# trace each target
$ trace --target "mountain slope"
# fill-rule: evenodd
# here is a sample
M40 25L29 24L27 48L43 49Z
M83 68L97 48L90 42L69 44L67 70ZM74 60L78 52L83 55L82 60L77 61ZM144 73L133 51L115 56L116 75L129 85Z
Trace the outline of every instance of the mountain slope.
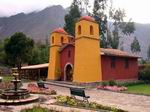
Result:
M134 34L137 38L140 44L141 48L141 53L137 54L144 58L147 58L147 51L148 47L150 44L150 24L143 24L135 23L135 26L136 30ZM122 40L124 40L124 47L125 51L130 51L130 46L133 41L134 37L132 34L130 37L126 37Z
M59 27L64 25L64 15L66 14L66 10L61 6L51 6L53 7L49 7L39 12L35 12L27 14L21 13L10 17L4 18L0 18L0 37L1 39L11 35L15 32L21 31L22 32L23 32L32 38L37 41L42 40L42 41L45 40L45 39L54 28Z
M5 18L7 17L0 18L0 39L10 36L16 32L20 31L25 33L27 35L32 38L37 42L42 41L40 42L45 42L45 40L49 35L50 32L55 28L59 27L63 27L64 23L64 17L65 15L68 11L61 6L59 5L55 6L52 6L47 8L43 10L38 12L34 12L27 14L22 13L9 17ZM147 57L147 49L150 44L150 24L143 24L135 23L136 30L134 35L138 38L139 42L141 46L141 51L140 55L145 58ZM130 45L133 40L133 36L130 37L127 37L123 39L124 41L124 48L126 51L130 51Z

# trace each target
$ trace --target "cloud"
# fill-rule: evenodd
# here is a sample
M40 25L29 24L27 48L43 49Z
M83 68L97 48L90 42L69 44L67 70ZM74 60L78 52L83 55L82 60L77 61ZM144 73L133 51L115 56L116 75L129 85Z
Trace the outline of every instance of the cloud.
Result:
M32 11L41 10L51 5L62 5L64 7L68 7L71 3L72 0L0 0L0 14L1 18L3 16L8 16L16 14L21 12L28 13Z
M67 6L68 8L73 0L0 0L0 17L14 15L18 13L24 12L25 13L29 13L29 12L41 10L49 6L54 5L61 5L66 8ZM114 5L117 9L117 7L124 8L126 12L128 18L132 18L134 20L132 21L143 23L150 23L150 16L149 9L150 11L149 3L150 5L150 0L112 0L114 1ZM93 4L93 1L95 0L90 0L90 3Z
M150 8L149 3L150 5L150 0L114 0L114 4L117 9L117 7L122 8L124 8L126 12L126 14L128 18L132 18L133 20L133 21L141 23L150 23L150 14L149 12Z

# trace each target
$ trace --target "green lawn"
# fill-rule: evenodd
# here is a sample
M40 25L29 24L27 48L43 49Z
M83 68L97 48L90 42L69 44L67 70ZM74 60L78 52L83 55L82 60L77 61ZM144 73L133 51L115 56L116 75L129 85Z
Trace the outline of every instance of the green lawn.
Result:
M3 82L11 82L9 81L13 80L14 77L11 75L4 75L0 77L3 77ZM21 79L22 82L32 82L34 80L25 79Z
M130 93L134 93L141 94L150 95L150 84L138 84L140 85L136 85L128 86L128 90L126 92Z
M6 76L1 76L3 77L3 81L6 82L11 81L13 78L13 76L9 75L4 75Z

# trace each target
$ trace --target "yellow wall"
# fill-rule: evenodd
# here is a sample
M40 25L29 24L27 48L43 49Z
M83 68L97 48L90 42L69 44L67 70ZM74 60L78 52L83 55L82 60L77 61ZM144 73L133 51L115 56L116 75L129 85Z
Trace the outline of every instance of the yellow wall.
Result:
M50 49L50 55L49 62L48 75L48 79L50 79L54 80L59 78L59 74L57 74L57 72L60 68L60 63L59 52L58 51L60 47L58 46L52 46Z
M91 22L86 20L82 20L78 22L77 21L75 28L75 37L76 39L84 36L87 37L99 39L99 27L97 23L95 22ZM94 32L94 34L92 35L90 35L90 26L93 26ZM79 36L78 32L78 28L79 24L81 27L81 33Z
M62 44L61 41L61 37L65 38L63 40L65 41L62 43L68 43L69 42L68 35L61 33L55 33L55 32L51 34L50 39L50 44L51 46L56 45L61 45ZM54 37L54 43L52 43L52 37Z
M75 49L75 57L74 68L73 81L76 82L95 82L100 81L102 80L101 65L100 49L99 46L99 31L98 24L94 23L96 22L85 21L87 20L82 20L77 23L76 24L76 32ZM89 28L91 24L93 26L94 34L92 35L90 35L90 31ZM81 25L81 33L79 36L78 31L78 26Z
M63 43L67 43L69 42L68 35L61 33L55 33L55 32L51 34L50 39L50 45L51 43L50 50L49 62L48 73L48 78L46 79L51 80L55 80L59 79L61 74L60 73L60 57L59 50L62 44L61 41L61 37L65 38L62 40L64 40ZM54 43L52 43L52 36L54 39Z

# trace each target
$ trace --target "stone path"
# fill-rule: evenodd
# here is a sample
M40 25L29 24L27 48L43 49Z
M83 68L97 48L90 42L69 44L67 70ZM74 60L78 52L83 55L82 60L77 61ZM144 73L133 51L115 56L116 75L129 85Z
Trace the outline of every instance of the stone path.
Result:
M117 107L122 109L127 110L130 112L150 112L150 96L137 95L129 94L119 93L106 91L93 89L88 89L90 90L85 90L86 94L90 96L90 98L89 100L93 102L94 101L100 104L105 105ZM56 90L58 95L70 95L70 92L68 88L62 87L51 85L50 86L51 88L55 90ZM27 104L29 105L15 106L9 106L9 108L14 108L12 109L7 109L9 110L13 110L12 112L19 112L20 109L27 107L31 107L36 104ZM64 111L68 112L67 111L71 108L61 107L63 111L63 109L68 109ZM42 105L47 107L51 107L54 105ZM80 109L76 111L82 112L86 112L85 110L80 110ZM60 108L59 106L54 106L55 109L55 107ZM87 112L92 112L92 111L87 110ZM24 86L25 88L27 84L24 84ZM12 111L5 111L7 112L11 112ZM37 102L36 105L38 104Z

